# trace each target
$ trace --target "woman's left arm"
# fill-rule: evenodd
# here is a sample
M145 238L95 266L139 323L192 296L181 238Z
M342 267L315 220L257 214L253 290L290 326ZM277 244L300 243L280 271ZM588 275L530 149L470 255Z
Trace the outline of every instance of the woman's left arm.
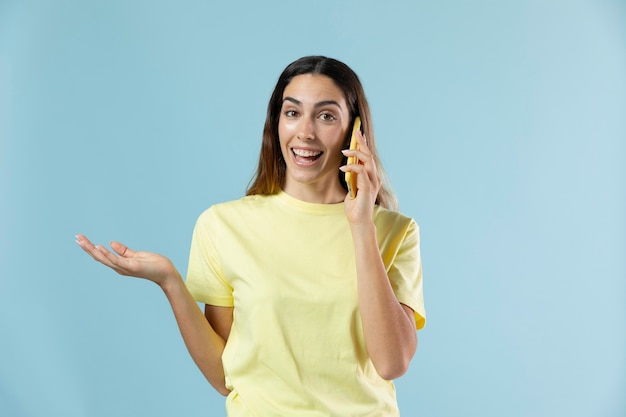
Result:
M380 376L388 381L397 378L406 372L417 347L417 335L414 313L411 308L399 302L392 288L379 250L373 218L374 205L381 185L381 181L370 153L365 139L360 133L356 135L359 146L359 151L344 150L344 156L358 156L361 164L350 164L340 168L343 172L350 171L357 174L357 195L355 199L346 196L345 205L347 218L349 222L355 248L357 278L358 284L358 300L367 352L375 368Z
M399 302L393 291L383 263L377 243L375 226L372 221L371 225L353 225L351 229L355 246L358 287L358 299L366 347L371 360L379 375L383 378L389 380L397 378L406 372L417 347L417 336L414 313L411 308Z

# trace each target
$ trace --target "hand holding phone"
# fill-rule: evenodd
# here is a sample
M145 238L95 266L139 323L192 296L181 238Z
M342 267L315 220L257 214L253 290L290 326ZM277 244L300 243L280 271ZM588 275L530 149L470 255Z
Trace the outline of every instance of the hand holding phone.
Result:
M357 174L349 171L345 173L345 180L351 199L356 198L357 190ZM356 136L356 132L360 130L361 126L361 120L358 115L355 119L352 131L350 145L350 150L358 150L358 148ZM358 158L354 156L350 156L347 160L347 164L358 164L359 162Z

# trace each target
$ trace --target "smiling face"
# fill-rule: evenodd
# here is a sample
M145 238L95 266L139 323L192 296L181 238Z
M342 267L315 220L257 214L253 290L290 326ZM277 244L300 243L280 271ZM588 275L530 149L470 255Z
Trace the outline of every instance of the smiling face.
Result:
M282 106L278 123L278 132L280 145L286 168L284 191L292 196L306 201L325 203L342 201L346 194L339 181L339 170L343 157L341 150L344 146L350 120L350 114L343 94L330 77L322 75L305 74L294 77L284 90Z

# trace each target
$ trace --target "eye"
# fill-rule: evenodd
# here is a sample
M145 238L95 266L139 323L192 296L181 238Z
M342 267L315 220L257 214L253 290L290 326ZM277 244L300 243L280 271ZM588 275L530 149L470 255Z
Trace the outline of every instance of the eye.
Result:
M285 116L291 118L291 117L295 117L299 114L294 110L285 110L283 113Z
M335 121L336 119L336 117L331 113L325 112L320 114L319 118L324 121Z

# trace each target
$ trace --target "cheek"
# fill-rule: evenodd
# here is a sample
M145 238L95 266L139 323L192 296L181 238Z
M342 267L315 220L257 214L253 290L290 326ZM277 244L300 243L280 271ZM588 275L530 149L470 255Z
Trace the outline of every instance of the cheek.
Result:
M290 140L291 136L288 129L283 125L279 123L278 128L278 137L279 151L282 155L282 156L285 161L289 158L288 155L289 151L287 146Z
M292 135L292 130L288 125L281 121L279 121L278 128L278 132L279 142L281 145L281 147L287 142Z
M340 151L343 149L348 148L350 139L347 135L349 133L343 129L338 132L335 133L334 146L334 147Z

